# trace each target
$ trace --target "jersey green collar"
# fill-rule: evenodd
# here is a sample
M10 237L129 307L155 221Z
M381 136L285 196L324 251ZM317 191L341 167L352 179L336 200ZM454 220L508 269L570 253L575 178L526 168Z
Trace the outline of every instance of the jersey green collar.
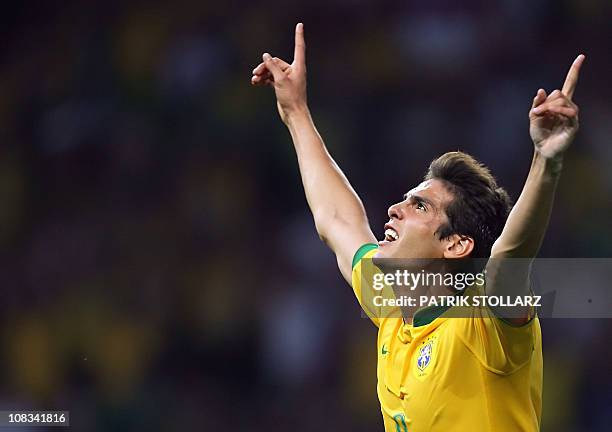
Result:
M451 307L449 306L430 306L418 310L415 314L413 318L413 327L417 327L427 325L433 321L445 312Z
M430 323L440 316L453 306L446 305L444 306L431 306L420 309L416 312L413 318L413 327L417 327L426 325ZM460 290L462 291L458 291L453 295L460 296L464 294L464 290Z

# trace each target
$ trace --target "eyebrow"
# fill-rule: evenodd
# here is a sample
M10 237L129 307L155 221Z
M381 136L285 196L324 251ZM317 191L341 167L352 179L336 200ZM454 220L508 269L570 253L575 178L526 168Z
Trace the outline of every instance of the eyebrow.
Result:
M423 202L430 206L431 208L435 210L437 208L436 207L432 201L422 196L414 194L412 194L408 192L404 194L404 199L409 199L409 198L413 199L417 201Z

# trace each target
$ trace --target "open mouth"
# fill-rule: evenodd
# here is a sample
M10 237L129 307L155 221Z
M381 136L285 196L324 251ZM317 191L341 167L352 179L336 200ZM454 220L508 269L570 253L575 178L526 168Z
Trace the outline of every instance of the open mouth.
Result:
M385 240L389 242L391 242L395 241L399 239L399 235L398 234L394 229L390 227L386 227L384 234L385 236Z

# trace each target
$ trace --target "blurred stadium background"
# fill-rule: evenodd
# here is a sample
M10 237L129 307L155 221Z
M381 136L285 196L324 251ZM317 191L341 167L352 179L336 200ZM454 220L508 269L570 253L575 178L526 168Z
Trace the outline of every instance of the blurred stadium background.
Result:
M290 138L277 116L271 90L250 87L251 71L264 51L291 59L294 23L304 21L308 46L309 100L316 122L331 151L361 194L376 233L381 236L387 207L420 179L430 159L447 150L467 150L490 166L515 199L529 168L532 151L526 115L536 90L559 88L572 61L580 51L588 55L575 99L581 107L581 132L568 156L543 257L612 257L612 144L612 55L612 2L605 0L370 2L353 0L298 2L88 1L13 2L3 7L0 52L0 273L2 281L0 408L71 410L72 430L102 431L257 430L383 430L375 389L376 331L360 314L349 287L341 279L332 256L318 240L303 195ZM543 324L545 352L543 431L608 431L612 426L612 320L546 320Z

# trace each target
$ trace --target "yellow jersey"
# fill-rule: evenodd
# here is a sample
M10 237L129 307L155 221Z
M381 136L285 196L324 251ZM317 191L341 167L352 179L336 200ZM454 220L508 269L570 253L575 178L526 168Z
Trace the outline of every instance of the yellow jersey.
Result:
M538 431L541 419L542 375L543 366L540 325L537 316L523 326L513 326L498 318L486 307L470 307L459 314L451 313L452 308L434 306L418 310L414 316L412 324L405 324L398 307L375 307L371 297L382 294L363 282L369 273L379 271L372 263L378 245L368 244L358 250L353 261L352 285L356 296L366 314L378 328L377 349L377 390L386 432L453 431L478 431L495 432ZM465 296L478 294L466 288Z

